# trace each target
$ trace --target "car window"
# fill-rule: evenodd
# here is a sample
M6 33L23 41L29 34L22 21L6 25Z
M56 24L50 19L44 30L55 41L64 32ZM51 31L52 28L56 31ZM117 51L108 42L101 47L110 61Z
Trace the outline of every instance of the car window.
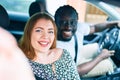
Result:
M109 20L113 20L114 17L114 19L118 18L118 20L120 16L117 14L115 13L114 15L112 11L108 13L110 13L110 15L106 14L105 11L107 12L111 10L106 11L108 10L105 10L101 11L100 9L95 6L94 7L92 3L92 5L86 2L86 12L84 16L84 7L81 6L85 3L80 3L84 1L79 2L81 1L78 0L74 1L74 3L70 0L51 0L53 1L49 0L46 0L47 8L48 12L50 12L54 17L55 12L59 7L64 5L67 4L71 5L78 11L79 15L79 19L80 19L79 21L91 23L96 23L103 22L109 19ZM20 13L24 13L28 15L29 15L28 12L30 4L34 1L36 0L0 0L0 4L4 6L7 11L11 11ZM120 11L119 7L113 6L111 7L116 7L113 9L115 9L120 12ZM78 6L75 6L76 5ZM113 17L110 17L111 16Z
M59 7L64 5L67 4L67 0L51 0L53 1L49 0L46 0L47 5L47 9L53 16L55 13L55 12ZM53 3L54 3L54 4L53 5Z
M86 9L85 18L85 22L92 23L96 23L105 22L107 20L108 16L107 14L98 8L93 5L92 5L88 3L87 2Z
M85 22L92 23L99 23L107 21L105 20L109 21L116 20L120 20L120 7L115 5L110 4L102 2L95 2L89 1L91 2L87 2L86 5L85 21Z
M25 13L28 14L29 7L32 2L36 0L0 0L0 3L3 7L4 5L4 8L8 11L17 12L21 13ZM53 1L49 0L46 0L47 8L48 12L49 11L53 16L57 8L63 5L65 5L67 0L51 0ZM54 4L53 5L53 3L54 3ZM14 6L13 7L13 5L14 5Z
M36 0L0 0L0 3L3 7L4 5L4 8L8 11L18 12L23 13L28 13L29 6L31 3L32 2ZM13 5L14 5L14 6L13 7Z

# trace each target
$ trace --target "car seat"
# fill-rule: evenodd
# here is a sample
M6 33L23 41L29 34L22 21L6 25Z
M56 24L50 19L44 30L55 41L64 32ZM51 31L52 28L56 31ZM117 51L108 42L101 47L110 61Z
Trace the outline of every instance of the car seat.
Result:
M32 2L29 8L29 16L31 16L36 13L39 12L47 12L46 7L46 1L45 0L42 0L38 1Z
M17 34L12 32L12 31L9 30L10 26L10 19L6 10L1 4L0 7L0 27L1 27L7 30L14 35L14 36L17 40L18 41L20 39L21 35L17 35Z
M0 6L0 26L6 29L7 29L8 25L9 27L10 21L10 20L7 12L5 8L1 5Z

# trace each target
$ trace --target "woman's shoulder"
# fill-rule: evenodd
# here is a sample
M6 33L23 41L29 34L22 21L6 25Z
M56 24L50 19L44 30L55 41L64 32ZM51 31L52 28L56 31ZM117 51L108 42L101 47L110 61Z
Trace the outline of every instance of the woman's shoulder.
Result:
M63 50L64 49L58 48L53 49L54 52L60 54L62 54Z
M69 51L65 50L67 49L55 48L54 51L55 52L57 56L68 55L66 56L70 55Z
M57 56L59 56L59 58L66 53L68 53L68 51L66 49L56 48L52 50L55 54Z
M55 48L54 51L55 52L60 54L61 52L61 54L65 52L69 52L65 49L59 48Z

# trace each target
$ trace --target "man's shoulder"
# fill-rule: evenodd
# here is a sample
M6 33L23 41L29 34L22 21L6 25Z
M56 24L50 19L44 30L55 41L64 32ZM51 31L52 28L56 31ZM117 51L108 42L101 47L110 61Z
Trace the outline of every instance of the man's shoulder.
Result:
M70 47L71 43L72 45L74 41L72 38L70 41L61 41L57 40L57 47L58 47L62 48L60 47L64 48L65 46L65 48Z
M80 33L84 35L90 34L89 33L90 29L89 24L81 22L78 22L77 27L78 25L77 29L77 32L76 33L80 34Z
M57 43L65 43L63 44L71 43L73 40L73 35L72 38L70 41L65 41L57 40Z
M82 26L80 27L85 26L89 26L89 24L84 22L78 22L77 26Z

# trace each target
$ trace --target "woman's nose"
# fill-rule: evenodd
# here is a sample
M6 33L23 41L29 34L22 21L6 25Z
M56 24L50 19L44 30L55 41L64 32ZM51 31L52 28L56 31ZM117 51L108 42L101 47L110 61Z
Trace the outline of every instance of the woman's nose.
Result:
M48 33L46 32L43 33L43 38L48 38Z

